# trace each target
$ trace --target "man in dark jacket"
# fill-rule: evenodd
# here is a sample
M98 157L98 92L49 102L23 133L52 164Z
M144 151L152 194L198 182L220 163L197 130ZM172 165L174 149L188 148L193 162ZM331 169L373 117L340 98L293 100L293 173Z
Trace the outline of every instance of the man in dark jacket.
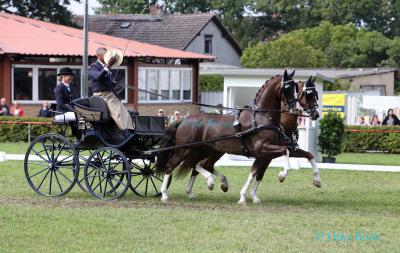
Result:
M40 110L38 114L38 117L52 117L53 115L52 109L51 111L50 109L47 101L46 100L43 104L43 106Z
M65 112L72 111L72 108L70 104L72 100L77 99L79 96L77 91L73 85L72 84L72 80L73 82L74 75L71 69L67 67L65 67L60 69L60 73L56 75L61 77L61 82L55 87L54 92L55 98L57 102L57 112Z
M124 130L124 135L128 135L127 130L134 130L134 125L131 117L127 109L113 91L112 72L111 74L110 67L116 63L117 59L111 57L107 65L104 61L104 56L108 49L102 48L98 48L96 52L97 61L91 64L88 75L88 79L90 80L93 93L94 96L98 96L102 98L106 103L109 110L110 114L119 129Z

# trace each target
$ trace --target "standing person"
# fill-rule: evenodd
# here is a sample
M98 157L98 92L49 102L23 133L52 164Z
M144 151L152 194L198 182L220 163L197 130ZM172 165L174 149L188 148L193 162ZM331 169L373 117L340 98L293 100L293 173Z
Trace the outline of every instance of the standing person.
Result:
M164 117L165 121L165 127L169 126L168 125L168 120L165 114L163 109L160 108L158 111L158 116L160 117Z
M373 117L371 121L371 124L369 125L374 126L380 126L381 124L381 122L379 120L377 115L373 115Z
M108 50L102 47L97 49L96 53L97 61L92 64L89 69L88 77L91 82L91 86L94 96L98 96L102 98L106 103L109 110L111 116L119 129L123 130L124 137L129 137L129 130L134 130L134 125L131 117L128 111L119 98L115 95L113 91L112 78L112 74L110 68L118 60L114 57L110 58L110 60L107 65L104 60L104 56L107 51Z
M368 124L365 122L365 118L363 116L359 116L358 118L357 116L357 120L356 125L361 126L365 126Z
M60 83L54 88L54 95L57 102L56 110L59 112L64 112L62 113L68 112L73 110L72 106L70 105L71 101L78 98L78 93L76 89L72 84L73 79L74 75L71 69L67 67L63 67L57 75L58 76L59 76Z
M387 125L391 126L395 125L399 125L399 121L398 117L394 114L393 109L389 109L387 113L387 115L384 119L382 123L382 125Z
M177 122L183 119L182 118L180 115L179 111L175 111L173 116L171 116L170 122L171 124L175 122Z
M11 110L11 115L15 116L16 117L23 117L24 115L24 109L20 106L18 102L15 102Z
M8 116L10 115L10 111L5 98L1 98L0 103L0 116Z
M52 117L53 113L50 109L48 105L48 103L46 100L43 104L43 106L40 110L38 114L38 117Z

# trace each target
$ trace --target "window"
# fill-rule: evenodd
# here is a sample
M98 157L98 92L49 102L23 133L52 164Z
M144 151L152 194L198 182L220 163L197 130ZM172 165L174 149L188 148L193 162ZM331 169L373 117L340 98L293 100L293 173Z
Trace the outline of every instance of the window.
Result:
M14 68L13 71L13 79L14 83L13 92L13 96L14 100L32 100L32 96L33 78L32 80L33 74L33 69L31 68Z
M59 82L57 78L57 74L62 67L70 67L74 74L73 84L79 92L80 97L82 93L81 89L82 79L82 68L79 66L70 66L62 65L58 66L50 65L13 65L13 78L12 82L13 100L27 103L47 101L54 103L55 102L54 95L54 88ZM119 67L118 70L113 69L113 80L126 84L127 76L127 67ZM123 102L126 102L126 88Z
M192 96L192 68L163 68L143 67L139 67L139 88L141 89L150 91L154 93L161 94L163 97L143 92L139 92L139 102L158 102L187 100L191 100Z
M38 86L39 96L39 100L54 100L54 89L57 84L57 68L39 68L39 72L38 73L39 77Z
M208 54L212 54L212 41L213 35L205 35L205 45L204 43L205 47L204 52Z

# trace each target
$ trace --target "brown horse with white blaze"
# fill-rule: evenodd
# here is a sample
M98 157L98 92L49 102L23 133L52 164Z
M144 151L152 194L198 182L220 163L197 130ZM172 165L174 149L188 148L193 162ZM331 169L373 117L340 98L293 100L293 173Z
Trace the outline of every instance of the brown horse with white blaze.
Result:
M306 82L298 82L298 97L300 106L308 113L312 120L316 120L319 118L319 114L317 110L318 106L318 94L315 87L315 78L310 77ZM286 142L288 140L282 139L282 145L287 145L292 146L290 151L290 157L302 157L306 158L311 162L314 177L313 184L317 187L321 187L321 183L319 170L315 162L313 155L310 153L297 147L296 140L292 139L290 144ZM214 165L223 154L217 153L211 153L209 158L206 159L201 162L202 167L214 175L220 178L222 183L221 188L225 193L228 189L228 182L226 177L221 173L214 169ZM300 114L286 113L282 113L280 124L289 137L296 133L297 129L297 119ZM193 168L191 177L186 192L190 198L194 197L192 190L195 179L199 173ZM288 176L288 167L284 165L284 171L279 173L279 178L281 182ZM253 202L257 203L260 201L256 194L257 186L250 192L253 197ZM258 179L262 178L263 173L259 173ZM289 158L288 156L285 156L285 160ZM259 182L254 185L259 185ZM287 164L288 160L284 162Z
M185 174L190 172L191 168L196 167L194 168L208 178L208 183L209 187L213 186L213 179L211 173L200 166L199 162L209 157L212 149L214 155L218 156L226 153L251 156L256 158L249 177L253 178L262 168L263 161L266 156L279 157L288 153L286 146L276 145L280 143L276 122L280 122L281 106L282 101L288 110L294 110L297 103L296 84L293 80L294 71L290 75L285 71L284 76L278 76L273 78L261 87L254 100L254 108L247 108L242 110L238 119L243 137L237 138L236 131L232 124L235 119L233 115L210 115L204 114L188 116L179 123L170 126L168 131L171 133L175 130L175 134L168 134L161 142L160 148L176 145L178 148L172 150L159 152L157 159L157 171L165 173L163 183L160 190L162 194L162 202L168 202L167 187L172 173L175 168L179 166L179 170L178 174ZM180 148L178 146L186 144L192 144L198 142L203 142L198 145ZM219 139L221 140L204 143L206 141ZM247 181L244 188L248 188ZM242 195L239 202L243 202Z

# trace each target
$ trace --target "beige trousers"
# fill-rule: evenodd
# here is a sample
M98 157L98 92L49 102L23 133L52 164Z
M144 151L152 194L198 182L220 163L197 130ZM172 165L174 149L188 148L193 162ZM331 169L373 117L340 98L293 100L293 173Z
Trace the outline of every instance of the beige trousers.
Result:
M122 130L129 129L133 129L135 128L130 115L127 109L116 95L111 91L109 92L94 92L93 95L103 98L106 103L110 113L110 115L118 127L118 128Z

